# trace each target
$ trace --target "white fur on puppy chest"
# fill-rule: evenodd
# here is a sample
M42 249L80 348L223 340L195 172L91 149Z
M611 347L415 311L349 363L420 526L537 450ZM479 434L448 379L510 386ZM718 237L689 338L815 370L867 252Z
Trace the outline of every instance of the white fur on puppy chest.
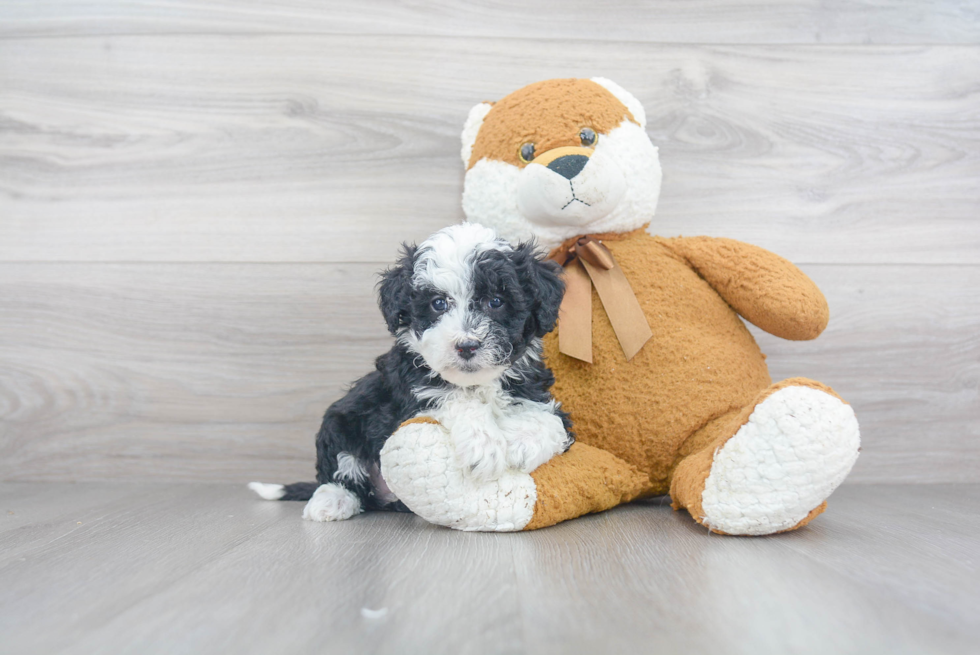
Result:
M831 494L847 475L857 459L860 443L858 423L851 407L830 394L808 387L788 387L776 391L755 408L746 424L717 451L702 496L703 521L709 527L732 535L760 535L776 533L794 527Z

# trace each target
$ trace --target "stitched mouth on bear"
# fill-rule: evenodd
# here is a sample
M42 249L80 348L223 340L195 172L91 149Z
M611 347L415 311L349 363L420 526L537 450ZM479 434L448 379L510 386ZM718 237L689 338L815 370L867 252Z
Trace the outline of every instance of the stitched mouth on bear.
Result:
M594 151L581 148L560 148L555 150L576 152L561 152L555 157L547 157L552 151L545 153L523 169L518 178L517 195L518 207L522 215L531 222L543 225L585 225L599 220L614 210L625 193L625 177L614 159L598 150ZM581 151L590 152L590 156L585 156Z

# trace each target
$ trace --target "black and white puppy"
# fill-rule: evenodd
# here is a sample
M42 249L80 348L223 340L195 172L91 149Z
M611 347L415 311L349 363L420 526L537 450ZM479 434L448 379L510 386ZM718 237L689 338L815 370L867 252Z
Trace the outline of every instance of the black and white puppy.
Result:
M390 332L396 337L394 348L376 360L376 370L355 382L346 395L328 408L317 436L317 482L283 485L252 482L249 486L263 498L274 500L309 500L302 517L318 521L344 520L367 509L409 511L389 490L380 473L379 455L386 440L405 420L422 415L436 418L451 434L458 466L474 481L493 480L507 468L529 472L569 447L574 440L569 419L548 392L555 379L541 359L541 338L554 328L564 289L558 265L541 259L530 242L513 246L478 224L461 224L445 228L417 246L405 246L401 261L383 273L379 288L379 305Z

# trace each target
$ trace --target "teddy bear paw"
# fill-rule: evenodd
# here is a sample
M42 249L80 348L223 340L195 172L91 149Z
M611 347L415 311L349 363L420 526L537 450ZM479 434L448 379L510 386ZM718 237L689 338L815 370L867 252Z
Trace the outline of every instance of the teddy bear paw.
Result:
M454 451L453 437L444 426L433 423L413 423L401 427L386 442L381 452L381 472L390 490L413 512L428 522L466 531L521 531L532 519L537 496L534 480L527 474L506 470L495 480L478 480L464 471L457 461Z
M747 422L716 453L702 495L703 523L709 527L727 534L746 535L771 534L793 528L822 503L846 477L857 459L860 445L859 427L852 408L835 396L810 387L790 386L774 392L755 407Z

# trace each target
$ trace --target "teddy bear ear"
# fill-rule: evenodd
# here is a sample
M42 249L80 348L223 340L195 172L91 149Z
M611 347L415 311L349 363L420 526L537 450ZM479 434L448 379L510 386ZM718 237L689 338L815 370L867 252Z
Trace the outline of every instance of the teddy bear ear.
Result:
M611 93L626 106L635 119L642 128L646 128L646 117L644 108L634 96L614 82L606 78L596 77L590 80L602 86Z
M472 149L484 119L487 114L493 106L493 102L483 102L471 108L462 132L462 143L461 154L464 165L468 167L472 152Z

